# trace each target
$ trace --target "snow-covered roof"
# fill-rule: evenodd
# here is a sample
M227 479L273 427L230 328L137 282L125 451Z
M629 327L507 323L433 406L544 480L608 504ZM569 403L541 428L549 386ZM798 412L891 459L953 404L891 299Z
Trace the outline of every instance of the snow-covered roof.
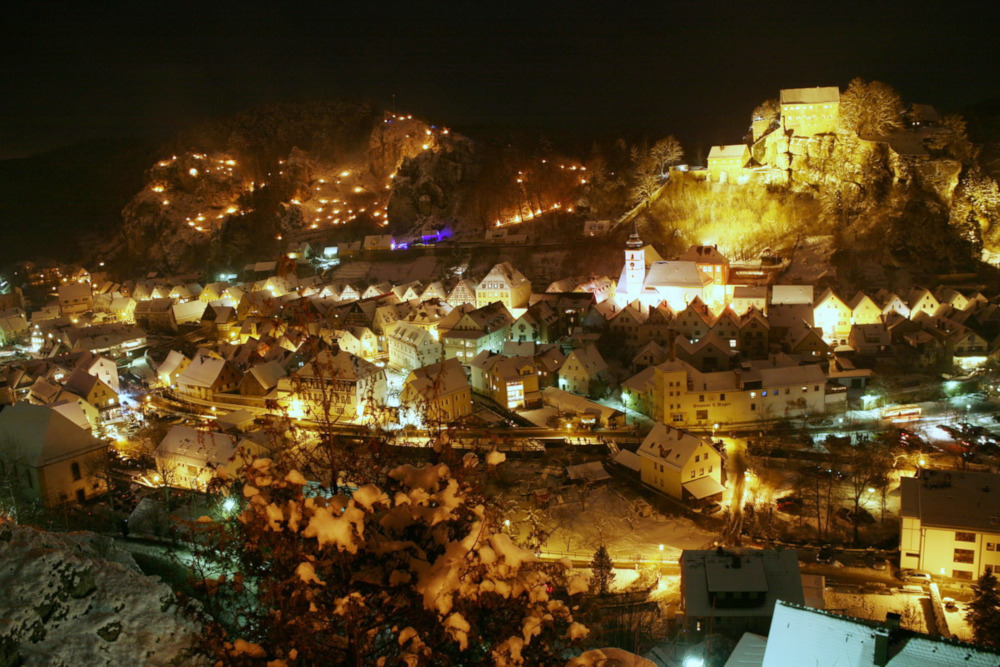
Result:
M247 373L254 377L261 387L268 389L277 386L279 379L286 376L287 374L284 368L278 361L273 360L263 364L259 364L251 368Z
M784 89L780 90L780 104L784 105L791 104L808 104L839 103L840 97L839 87L833 86L831 87L818 87L806 88Z
M239 428L247 425L253 422L254 418L252 413L245 409L240 409L220 416L216 418L216 422L223 428Z
M656 423L653 428L642 442L637 452L639 456L661 462L677 470L682 469L700 445L708 445L707 441L683 429L673 427L663 423Z
M165 359L157 368L157 372L163 375L168 375L174 372L183 362L187 360L186 356L181 352L177 350L171 350Z
M771 305L792 305L807 304L812 306L813 302L813 285L772 285L772 290Z
M232 437L223 433L198 430L187 426L174 425L153 452L155 458L169 458L175 461L179 460L202 467L209 464L224 465L235 456L237 449Z
M34 467L40 467L97 449L107 448L106 443L99 441L64 415L47 407L22 403L0 407L0 447L4 453L17 458Z
M644 287L648 288L665 287L684 287L701 288L709 279L699 271L695 262L691 261L657 261L651 265L644 282Z
M614 456L613 461L618 464L637 472L640 470L640 457L635 453L625 449L622 449Z
M212 387L222 371L226 363L224 359L203 355L198 355L178 378L178 384L182 384L208 388Z
M736 144L734 145L713 145L707 158L710 160L715 159L741 158L747 150L746 144Z
M845 665L856 667L947 667L958 665L969 667L996 667L1000 662L1000 656L994 651L947 639L888 627L880 623L853 618L801 606L781 600L775 606L762 667L783 667L787 665L808 665L812 667L839 667ZM875 660L879 638L884 641L885 653L884 660Z
M822 384L826 382L826 378L821 367L817 364L805 364L807 365L784 366L778 366L771 368L760 368L759 373L764 388L791 386L800 384L805 385L818 383Z
M767 643L767 638L757 634L747 632L743 634L724 666L727 667L762 667L764 655Z
M698 500L719 494L725 491L725 487L721 483L711 476L705 476L692 481L686 481L681 484L694 498Z
M597 482L606 480L612 478L600 461L593 461L585 463L567 466L567 474L570 479L588 482Z
M457 358L451 358L444 361L428 365L412 371L405 384L411 387L427 400L452 394L469 388L469 382L461 364Z

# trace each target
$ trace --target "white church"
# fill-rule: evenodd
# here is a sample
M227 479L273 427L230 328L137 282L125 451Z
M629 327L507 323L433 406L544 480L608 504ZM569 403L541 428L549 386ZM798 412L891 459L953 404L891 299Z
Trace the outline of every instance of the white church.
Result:
M728 272L728 261L712 246L694 246L676 261L664 261L651 245L644 246L638 234L637 228L633 225L633 231L626 243L625 262L617 284L615 295L616 307L623 308L637 301L644 311L665 301L674 312L682 311L696 296L707 304L725 303Z

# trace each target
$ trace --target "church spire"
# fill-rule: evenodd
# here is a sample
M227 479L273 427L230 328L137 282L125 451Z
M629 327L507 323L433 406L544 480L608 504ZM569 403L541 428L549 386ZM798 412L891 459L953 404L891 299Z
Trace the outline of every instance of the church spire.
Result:
M626 248L631 249L642 249L642 242L639 236L637 227L637 223L635 219L633 219L633 230L626 243Z

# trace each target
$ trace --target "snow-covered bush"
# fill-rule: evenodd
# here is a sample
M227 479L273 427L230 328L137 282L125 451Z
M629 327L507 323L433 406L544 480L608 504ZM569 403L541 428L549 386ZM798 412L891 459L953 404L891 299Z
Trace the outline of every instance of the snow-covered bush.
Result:
M586 591L586 578L570 576L569 562L543 564L497 529L498 522L478 492L476 457L468 455L450 467L443 462L387 467L378 484L325 494L306 484L303 474L278 460L260 459L246 470L242 481L243 511L227 522L197 524L208 608L215 616L205 646L221 664L478 665L532 665L563 664L568 647L586 637L587 629L572 619L569 596Z

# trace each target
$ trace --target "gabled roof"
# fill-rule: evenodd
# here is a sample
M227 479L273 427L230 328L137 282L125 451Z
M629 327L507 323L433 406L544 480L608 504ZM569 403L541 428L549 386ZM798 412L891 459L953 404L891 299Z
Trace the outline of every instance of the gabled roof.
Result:
M40 467L98 449L107 448L106 443L98 440L63 415L47 407L21 403L0 407L0 451L12 460L21 461L33 467Z
M426 399L430 400L469 388L469 382L462 366L456 357L443 361L419 368L411 372L404 384Z
M224 359L203 355L198 355L177 379L178 384L209 388L213 386L226 364Z
M677 428L658 422L644 439L636 453L641 457L653 459L666 465L676 470L681 470L701 444L711 446L707 441L683 429Z
M259 384L262 388L269 389L277 386L279 379L287 375L286 371L278 361L268 361L268 362L254 366L249 370L247 374L253 377Z
M82 368L77 368L64 383L64 389L78 396L85 397L98 383L105 384L97 376L92 375Z
M480 281L477 289L483 289L483 285L488 282L494 282L499 281L503 283L506 288L514 289L522 286L526 283L530 284L526 277L516 269L508 262L501 262L493 267L489 273Z
M873 667L879 664L889 667L996 667L1000 662L1000 655L994 651L969 644L906 630L892 629L883 624L810 608L781 600L775 604L762 667L783 667L787 665L808 665L812 667ZM875 660L879 634L887 640L885 662Z
M736 144L734 145L713 145L708 156L708 160L719 158L742 158L747 150L746 144Z
M644 288L669 287L675 287L702 288L710 279L699 271L694 261L657 261L651 265L644 282Z
M590 344L572 351L567 356L567 362L572 357L578 361L587 375L592 376L598 374L607 370L607 364L594 345Z
M182 425L174 425L154 450L154 457L168 457L188 462L203 467L209 464L221 466L232 460L237 452L237 447L232 437L223 433L211 431L202 431Z
M71 283L60 285L57 292L60 301L66 301L78 299L89 299L92 294L90 282L85 283Z
M352 382L380 373L379 367L361 358L342 350L334 352L327 350L322 350L310 361L293 374L297 376L318 378L328 381L337 381Z

